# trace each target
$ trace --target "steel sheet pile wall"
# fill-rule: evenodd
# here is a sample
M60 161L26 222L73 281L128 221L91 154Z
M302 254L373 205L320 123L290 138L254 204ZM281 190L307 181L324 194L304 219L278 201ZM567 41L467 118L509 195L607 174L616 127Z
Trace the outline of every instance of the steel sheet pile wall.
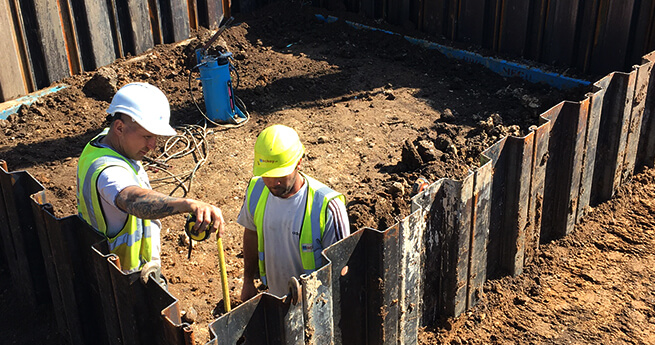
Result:
M152 279L145 284L141 282L139 272L125 276L116 265L114 255L108 255L107 241L76 215L60 219L53 216L51 206L45 202L45 192L41 184L25 171L8 173L5 165L0 171L2 194L0 206L0 231L4 254L11 272L11 280L23 297L27 307L39 304L51 305L54 311L60 337L68 344L194 344L193 334L187 323L182 323L177 300Z
M636 169L655 162L655 82L653 76L654 53L650 53L629 73L611 73L594 84L595 89L579 102L564 101L541 115L541 123L522 138L504 137L482 154L480 167L460 181L444 179L435 182L414 198L410 215L387 230L361 229L323 252L329 263L311 275L301 277L299 285L290 284L290 294L282 299L263 293L240 305L211 324L212 344L250 343L255 344L407 344L416 343L418 326L432 326L445 317L458 315L477 304L480 289L487 280L508 275L518 275L534 258L539 244L567 235L584 215L588 207L611 197L619 186L629 181ZM193 344L193 333L181 320L176 299L151 280L142 285L138 273L124 275L119 271L102 238L76 216L59 219L53 217L45 200L43 186L26 172L7 173L5 166L0 172L0 241L12 278L30 304L51 304L56 314L60 333L69 343L148 344Z
M613 71L627 71L633 64L639 64L641 56L655 49L655 0L649 0L500 0L312 0L313 5L332 10L343 8L375 20L382 19L389 23L406 28L410 27L443 39L477 46L487 49L498 55L509 56L515 59L525 58L551 65L574 67L585 73L603 75Z
M4 66L0 74L0 102L13 99L48 86L66 77L107 65L122 57L141 54L157 44L177 42L189 38L192 29L197 29L199 25L215 30L229 10L229 3L221 0L112 0L105 1L43 0L2 0L0 4L0 30L3 34L0 43L6 50L0 57L0 65Z
M655 53L650 53L631 73L612 73L594 84L596 88L580 102L564 101L541 115L541 124L532 128L529 134L522 138L510 137L502 139L483 153L481 166L461 181L443 179L435 182L413 199L411 215L383 232L371 229L363 229L324 251L331 263L301 281L304 290L309 290L303 302L304 339L285 343L325 344L331 334L333 343L390 344L416 344L418 326L433 326L442 318L458 315L475 305L482 285L489 279L522 273L523 268L534 260L539 244L567 235L591 205L609 199L620 185L627 182L639 166L653 166L655 155L653 141L655 125L652 113L655 82L650 81ZM229 333L229 339L238 340L243 332L228 324L234 315L243 315L239 305L233 312L221 317L210 326L214 339L208 344L219 344ZM276 298L274 304L263 304L259 298L243 303L250 310L255 310L254 303L260 307L259 316L239 317L255 329L269 329L264 317L267 307L278 310L290 301Z

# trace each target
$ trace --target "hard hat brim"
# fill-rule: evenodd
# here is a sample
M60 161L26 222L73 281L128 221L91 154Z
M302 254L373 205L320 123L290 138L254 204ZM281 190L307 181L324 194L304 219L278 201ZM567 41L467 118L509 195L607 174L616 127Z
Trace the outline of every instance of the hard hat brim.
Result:
M296 169L296 164L294 164L289 166L283 167L272 168L264 167L254 167L253 172L254 176L269 177L284 177L290 175Z
M130 116L131 119L137 123L146 130L151 133L155 135L162 136L172 136L177 135L176 130L167 123L159 124L154 121L147 122L139 119L133 112L131 108L122 106L118 106L113 113L107 112L111 114L116 113L121 113Z
M166 123L166 124L147 123L143 123L144 121L135 120L136 122L149 132L156 135L161 136L172 136L177 135L176 131L173 127Z

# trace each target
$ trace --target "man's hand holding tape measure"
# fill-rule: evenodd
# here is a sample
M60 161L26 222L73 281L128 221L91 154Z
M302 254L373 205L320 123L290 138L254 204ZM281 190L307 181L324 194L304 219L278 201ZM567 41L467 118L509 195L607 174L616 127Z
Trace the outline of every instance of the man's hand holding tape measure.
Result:
M190 213L187 217L184 230L189 237L188 259L190 259L193 247L193 240L198 241L203 241L209 238L212 232L217 232L217 243L219 258L219 264L220 268L224 302L225 307L227 312L231 311L229 292L222 241L222 236L224 228L224 221L220 209L214 207L214 209L204 209L207 213ZM211 213L215 209L218 213Z
M184 231L190 239L189 244L188 259L190 259L193 246L192 240L199 241L203 241L210 237L211 233L217 232L217 239L222 237L224 229L224 220L220 209L211 205L202 203L195 211L187 215Z
M198 202L191 205L191 210L190 214L187 218L187 222L185 226L185 230L189 236L195 240L201 241L209 237L212 233L216 232L218 237L222 237L225 225L221 210L217 207L203 202Z

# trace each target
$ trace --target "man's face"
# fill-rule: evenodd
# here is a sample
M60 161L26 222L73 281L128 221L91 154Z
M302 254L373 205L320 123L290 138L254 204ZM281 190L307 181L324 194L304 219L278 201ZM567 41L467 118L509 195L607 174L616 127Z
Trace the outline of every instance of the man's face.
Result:
M294 186L296 184L299 174L297 168L291 174L283 177L262 177L263 180L266 186L274 196L282 198L287 198L295 193Z
M136 160L142 160L145 155L150 151L155 149L157 145L157 136L149 132L137 123L133 121L128 115L123 115L116 123L119 135L122 154L131 159Z

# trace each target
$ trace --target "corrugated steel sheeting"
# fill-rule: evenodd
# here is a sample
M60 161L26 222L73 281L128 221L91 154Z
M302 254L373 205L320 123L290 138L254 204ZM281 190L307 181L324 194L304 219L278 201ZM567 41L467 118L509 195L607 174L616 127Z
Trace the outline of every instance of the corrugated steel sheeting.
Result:
M216 30L229 6L221 0L138 0L134 1L118 0L101 1L47 0L8 0L0 2L0 27L3 33L1 41L8 52L0 55L0 64L5 67L0 74L0 101L10 100L48 86L66 77L107 65L122 57L141 54L156 44L177 42L188 38L192 29L201 25Z
M638 64L642 55L655 49L655 0L596 0L592 1L546 0L313 0L313 5L330 9L346 10L404 27L412 27L445 40L469 44L489 50L493 53L517 59L529 59L551 65L574 67L582 73L601 75L614 71L628 71L633 64ZM232 3L219 0L126 0L90 1L8 0L0 4L0 26L6 34L1 41L8 51L0 57L0 64L11 67L0 72L0 101L9 100L48 86L68 76L101 67L129 54L138 55L158 44L176 42L188 38L191 30L201 25L215 30L231 6L238 12L248 12L271 2L267 0L240 0Z
M392 24L405 25L411 21L417 29L447 40L475 45L506 56L529 59L548 64L575 68L585 73L602 75L615 70L626 71L634 64L638 64L641 56L655 49L655 0L595 0L591 1L569 0L421 0L413 1L387 0L378 2L385 4L392 10L381 13L366 11L358 12L375 20L381 18ZM362 6L369 1L361 0Z

